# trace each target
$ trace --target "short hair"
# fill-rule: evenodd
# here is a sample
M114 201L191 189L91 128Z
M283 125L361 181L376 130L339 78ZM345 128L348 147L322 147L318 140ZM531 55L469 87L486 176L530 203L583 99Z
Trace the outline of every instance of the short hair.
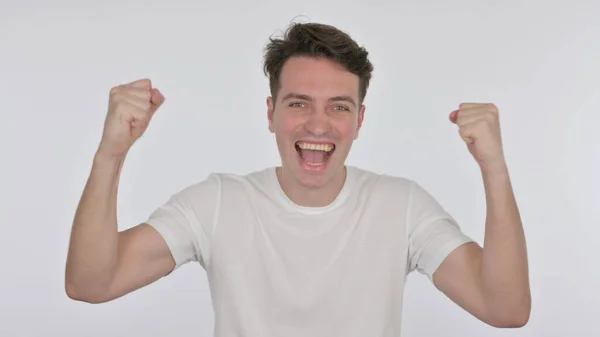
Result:
M268 77L271 94L275 100L280 86L280 75L286 61L295 56L304 56L327 59L340 65L348 71L359 77L359 105L364 101L374 68L368 57L367 49L358 45L348 34L333 26L317 23L292 23L281 38L270 38L268 43L264 49L264 61L263 68L264 74Z

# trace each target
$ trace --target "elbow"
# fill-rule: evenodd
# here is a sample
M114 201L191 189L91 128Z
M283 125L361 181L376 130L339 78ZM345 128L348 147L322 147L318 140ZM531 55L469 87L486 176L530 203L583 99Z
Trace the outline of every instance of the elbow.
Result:
M512 324L511 328L520 328L526 326L530 319L531 311L531 305L529 301L526 306L524 306L522 310L518 311L520 313L516 315L515 314L511 322Z
M75 301L88 303L93 304L98 304L108 302L109 300L107 296L105 296L106 292L83 285L72 282L67 279L65 283L65 291L68 298Z
M513 329L525 327L528 323L530 319L532 304L531 294L528 288L524 291L514 291L508 296L500 296L496 295L493 299L488 298L485 302L485 309L483 310L485 319L483 321L493 327L498 328Z
M523 301L521 305L517 306L512 315L509 324L508 328L520 328L526 326L530 319L531 311L531 296L528 292Z
M523 315L515 320L513 323L512 328L521 328L527 325L527 324L529 320L529 315Z
M521 307L517 309L509 310L505 311L505 313L501 315L497 315L493 318L488 321L490 325L497 328L512 329L521 328L527 325L530 319L531 309L530 305L526 305Z
M498 328L511 329L521 328L527 325L530 315L527 313L517 315L513 315L509 318L503 320L497 324L493 325Z

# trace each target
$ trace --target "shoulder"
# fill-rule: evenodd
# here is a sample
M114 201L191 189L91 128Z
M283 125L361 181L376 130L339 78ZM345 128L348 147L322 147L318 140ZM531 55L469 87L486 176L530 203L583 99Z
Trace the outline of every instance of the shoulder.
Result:
M267 189L270 182L271 175L274 169L271 167L245 174L226 172L212 172L204 179L194 183L184 188L182 192L190 197L197 197L208 194L213 194L222 195L223 193L242 192L251 189Z
M355 184L358 189L369 189L374 192L378 193L400 195L407 196L411 194L412 190L417 183L413 180L403 176L386 173L380 173L352 166L348 166L348 173L352 175Z
M419 182L413 179L407 177L385 173L377 173L367 170L354 167L349 168L353 171L354 179L357 185L363 188L367 186L372 186L373 189L379 193L407 196L412 202L427 201L432 201L433 197L427 189Z

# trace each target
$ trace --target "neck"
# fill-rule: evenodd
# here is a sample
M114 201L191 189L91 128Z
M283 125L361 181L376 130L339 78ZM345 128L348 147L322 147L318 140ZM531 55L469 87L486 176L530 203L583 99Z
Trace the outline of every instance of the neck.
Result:
M321 186L315 187L301 185L291 174L281 167L277 167L276 170L278 180L281 187L284 192L293 203L303 207L324 207L330 204L336 199L343 187L346 180L347 170L344 165L342 169L337 172L331 181L325 183Z

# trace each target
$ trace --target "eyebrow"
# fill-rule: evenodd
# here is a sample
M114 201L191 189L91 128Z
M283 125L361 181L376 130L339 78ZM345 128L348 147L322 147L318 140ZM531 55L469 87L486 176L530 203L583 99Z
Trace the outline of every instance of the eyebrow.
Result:
M294 93L293 92L286 95L282 98L282 102L291 99L299 99L308 101L312 101L313 99L309 96L304 94ZM347 102L355 106L357 105L353 98L349 96L343 95L339 96L335 96L328 99L329 102Z

